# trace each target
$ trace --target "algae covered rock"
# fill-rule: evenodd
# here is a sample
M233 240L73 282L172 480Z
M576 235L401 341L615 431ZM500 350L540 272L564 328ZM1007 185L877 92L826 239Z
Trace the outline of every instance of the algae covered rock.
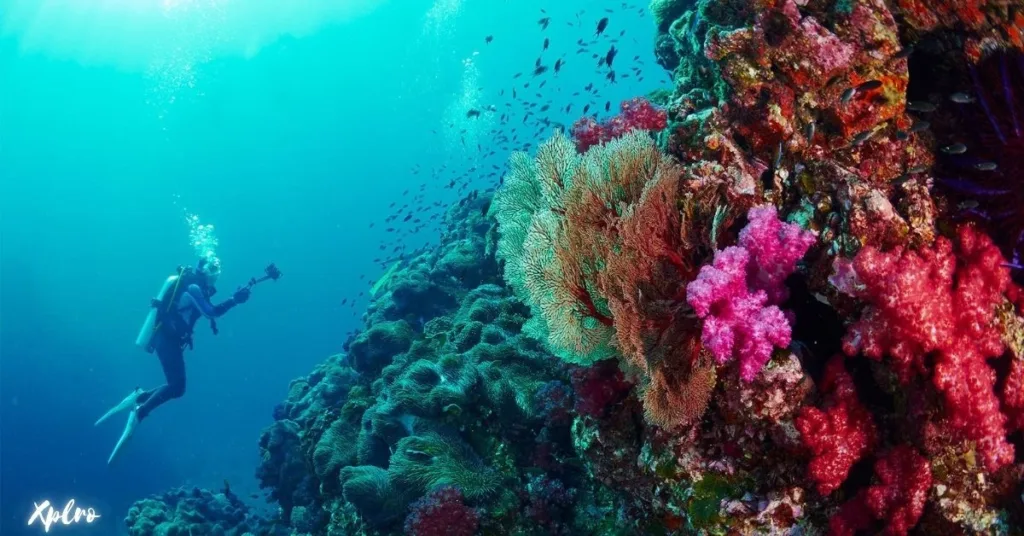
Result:
M179 488L138 501L131 506L125 521L130 536L242 536L246 534L273 535L270 522L252 513L246 505L228 489L217 493L201 488Z

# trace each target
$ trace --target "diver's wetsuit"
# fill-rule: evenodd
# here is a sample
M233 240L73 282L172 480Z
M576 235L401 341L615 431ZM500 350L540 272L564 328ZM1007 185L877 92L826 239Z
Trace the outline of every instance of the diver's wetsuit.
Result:
M186 345L191 349L194 326L201 316L213 319L221 316L237 304L234 297L214 306L210 300L216 290L204 284L204 276L186 273L181 275L183 279L178 287L177 296L169 297L175 305L171 311L159 313L161 325L154 337L154 349L161 363L167 384L142 393L136 400L138 406L137 413L139 420L144 419L153 409L170 400L184 395L186 383L185 365L183 353Z

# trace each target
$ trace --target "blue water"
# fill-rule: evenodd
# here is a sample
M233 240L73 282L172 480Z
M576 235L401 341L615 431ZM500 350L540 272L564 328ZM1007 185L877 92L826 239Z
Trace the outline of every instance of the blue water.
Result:
M112 535L123 533L123 518L132 502L181 484L221 489L225 480L243 498L256 491L259 434L291 381L342 347L346 333L358 327L368 287L385 270L387 253L404 246L407 252L438 239L435 226L410 234L411 223L383 224L382 219L414 198L425 215L433 203L451 204L468 191L497 185L490 166L504 166L511 148L496 144L490 131L518 129L520 141L537 143L555 127L522 126L523 105L505 106L514 82L522 99L553 104L542 116L569 126L590 99L571 96L592 81L601 89L597 109L659 88L667 79L653 60L653 22L639 12L645 1L625 11L619 2L577 1L391 0L345 21L321 21L314 30L273 35L242 53L228 51L192 58L187 69L148 54L145 31L137 33L138 53L127 60L39 45L40 35L67 36L67 28L28 28L25 17L53 2L0 0L0 14L19 13L18 24L0 22L0 439L0 535L40 534L40 526L25 527L33 502L77 500L103 516L93 524L53 528L52 533ZM164 382L157 360L132 344L152 297L177 265L195 261L183 215L186 209L215 226L224 273L219 284L223 296L274 261L286 275L279 281L257 286L250 301L222 318L218 337L199 323L194 351L187 353L187 395L158 409L145 421L117 464L107 467L106 459L123 426L123 417L95 428L93 421L137 385L149 388ZM618 42L619 83L610 86L590 55L576 55L576 39L590 39L605 8L613 10L608 34L627 33ZM558 77L549 72L525 89L545 35L552 40L544 62L568 61ZM641 58L645 81L620 77L635 55ZM467 107L494 104L499 112L467 119ZM554 21L546 33L537 25L543 7ZM103 26L100 21L83 18L68 23ZM508 111L509 125L498 125L497 115Z

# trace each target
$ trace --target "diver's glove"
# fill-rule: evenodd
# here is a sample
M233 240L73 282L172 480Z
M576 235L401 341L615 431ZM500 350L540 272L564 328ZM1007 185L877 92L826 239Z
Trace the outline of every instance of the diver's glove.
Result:
M241 304L246 302L250 297L251 292L249 288L241 287L233 294L232 300L237 304Z

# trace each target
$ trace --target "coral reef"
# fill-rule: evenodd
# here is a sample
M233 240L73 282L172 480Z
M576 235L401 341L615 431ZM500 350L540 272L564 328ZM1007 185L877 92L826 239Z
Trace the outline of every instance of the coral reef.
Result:
M177 494L134 509L128 525L144 532L179 517L243 532L276 529L316 535L351 534L1019 534L1024 526L1024 298L1019 257L1020 139L1024 10L1005 2L908 0L653 0L658 62L673 74L671 93L624 102L620 116L602 123L583 116L569 135L558 131L532 154L514 153L502 185L493 195L473 193L449 210L439 247L408 258L377 286L360 331L307 377L293 381L260 440L258 477L280 511L273 523L255 522L240 507L218 516L166 513L200 508Z
M598 123L594 118L588 116L580 119L573 125L571 132L577 148L580 153L586 152L590 147L616 139L633 130L654 131L659 131L667 125L667 116L665 112L654 107L646 99L636 98L631 100L622 102L620 106L620 114L602 123Z
M574 128L577 154L557 134L538 150L535 161L519 154L493 206L508 283L549 329L536 331L560 359L586 367L572 372L578 398L572 436L589 475L608 487L629 490L628 525L643 531L652 522L686 532L735 533L818 530L906 534L914 530L1003 533L1022 515L1020 476L1020 292L1011 278L1020 265L1016 171L1021 10L988 3L657 0L651 4L658 32L655 48L660 63L674 74L675 92L658 98L669 119L661 132L608 128L584 117ZM933 95L918 96L916 76L970 112L955 116ZM942 136L985 128L972 144Z
M135 502L131 507L125 520L129 536L250 536L280 534L270 522L252 513L246 505L226 487L223 491L216 493L200 488L179 488Z
M438 487L414 503L411 507L411 511L405 522L405 534L412 536L472 536L476 533L479 522L479 514L464 504L462 495L456 487Z

